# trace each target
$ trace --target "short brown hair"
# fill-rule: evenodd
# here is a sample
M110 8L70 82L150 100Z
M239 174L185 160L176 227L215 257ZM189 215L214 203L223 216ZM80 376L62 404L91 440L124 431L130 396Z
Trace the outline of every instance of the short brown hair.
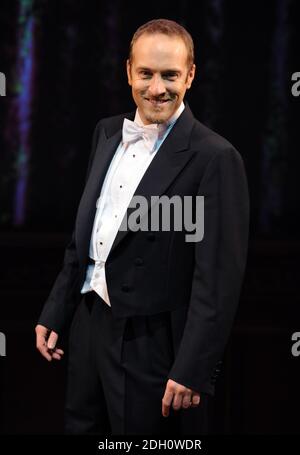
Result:
M154 19L144 24L137 29L133 36L130 44L129 55L129 61L131 64L132 60L133 46L139 37L143 34L155 34L159 33L164 34L170 36L179 36L184 42L186 46L188 52L187 63L188 69L192 66L194 62L194 47L193 40L191 36L187 30L182 26L176 22L171 20L165 19Z

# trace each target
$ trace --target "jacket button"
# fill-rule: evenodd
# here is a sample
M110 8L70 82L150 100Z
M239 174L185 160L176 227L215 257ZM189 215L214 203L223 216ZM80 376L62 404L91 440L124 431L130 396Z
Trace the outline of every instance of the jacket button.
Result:
M123 284L121 288L123 292L129 292L130 290L130 286L126 284Z
M148 240L150 241L154 241L155 239L155 234L151 233L149 233L147 237Z
M144 260L143 262L142 258L138 258L140 257L136 258L134 262L136 264L134 265L141 266L144 264Z

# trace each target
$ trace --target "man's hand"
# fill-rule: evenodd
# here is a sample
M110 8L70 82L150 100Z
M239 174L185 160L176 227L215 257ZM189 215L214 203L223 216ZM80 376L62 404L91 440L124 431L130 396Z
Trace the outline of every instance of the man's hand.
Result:
M169 379L167 383L163 399L162 400L162 414L164 417L168 417L170 407L173 400L173 409L178 410L181 408L185 408L194 407L198 406L200 402L200 394L176 382L171 379Z
M53 359L60 360L64 353L64 351L55 347L58 339L58 334L55 332L42 325L38 324L35 329L36 335L36 346L42 355L49 361Z

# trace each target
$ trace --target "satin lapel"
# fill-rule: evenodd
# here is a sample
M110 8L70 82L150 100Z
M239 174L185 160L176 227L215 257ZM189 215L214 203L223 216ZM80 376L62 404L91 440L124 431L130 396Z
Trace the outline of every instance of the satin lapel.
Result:
M142 196L147 199L147 208L139 210L141 214L141 218L151 209L151 196L161 196L168 188L179 173L186 165L194 154L189 152L190 137L194 122L194 117L187 105L186 108L159 149L156 155L150 164L137 188L133 197L138 196ZM124 231L118 231L118 232L111 249L110 254L112 254L115 249L128 233L128 230ZM127 210L127 219L134 210L133 208Z
M98 143L91 169L82 197L79 205L76 223L76 236L77 248L82 259L87 257L86 252L88 251L94 219L96 212L96 206L97 200L100 195L101 190L108 168L121 139L122 132L122 128L119 128L115 134L108 138L107 138L103 130Z

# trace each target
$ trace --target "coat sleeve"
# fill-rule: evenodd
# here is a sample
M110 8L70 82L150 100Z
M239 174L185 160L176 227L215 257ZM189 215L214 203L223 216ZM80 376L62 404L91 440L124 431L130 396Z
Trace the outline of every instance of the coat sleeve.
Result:
M195 262L190 300L184 330L176 356L168 377L179 383L196 391L214 394L214 383L229 336L233 323L239 300L240 291L243 279L247 256L249 223L249 201L247 180L242 159L238 152L232 147L227 148L216 154L210 161L199 187L198 195L204 196L204 236L201 242L195 243Z
M65 249L64 258L62 268L55 281L49 296L44 305L43 309L37 323L47 327L59 333L61 333L66 325L70 322L77 304L80 297L79 280L79 264L76 247L75 236L75 228L74 228L70 239ZM87 168L86 179L87 180L95 153L99 137L99 132L101 125L99 121L93 133L92 148Z

